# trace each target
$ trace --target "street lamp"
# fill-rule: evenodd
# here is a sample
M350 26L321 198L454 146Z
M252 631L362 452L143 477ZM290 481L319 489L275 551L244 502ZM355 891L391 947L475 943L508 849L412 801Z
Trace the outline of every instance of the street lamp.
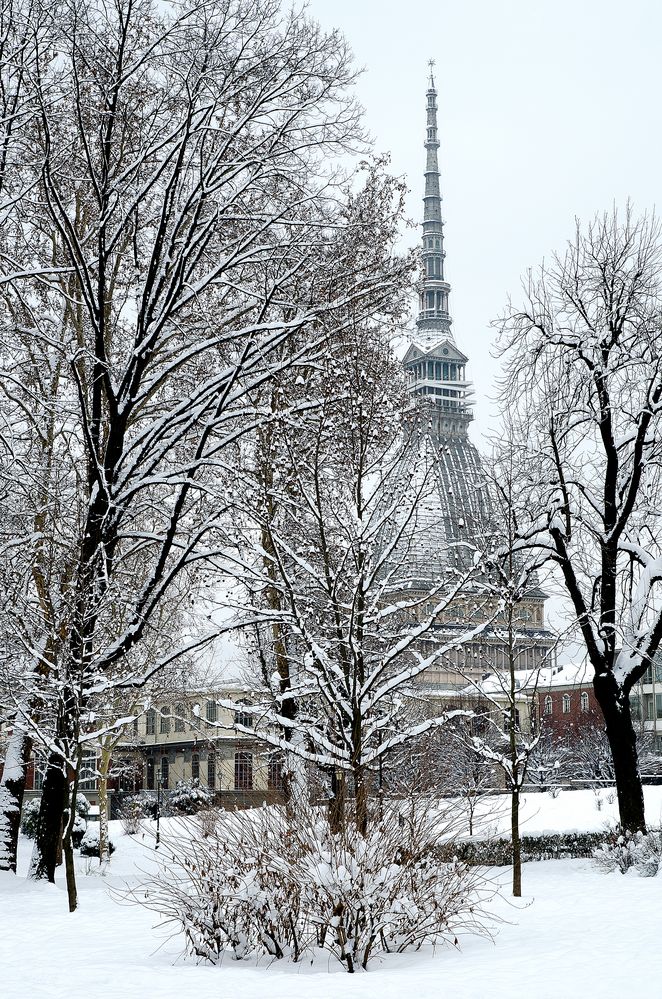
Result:
M160 823L161 799L162 777L157 777L157 791L156 814L156 838L155 849L158 849L160 844Z

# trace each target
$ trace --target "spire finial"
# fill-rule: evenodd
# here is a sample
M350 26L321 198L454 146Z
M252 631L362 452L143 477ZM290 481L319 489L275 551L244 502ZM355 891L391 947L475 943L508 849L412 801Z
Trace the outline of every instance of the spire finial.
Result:
M432 58L428 60L428 65L430 69L429 77L430 81L430 85L431 89L435 89L435 85L433 73L433 69L436 64L435 60Z

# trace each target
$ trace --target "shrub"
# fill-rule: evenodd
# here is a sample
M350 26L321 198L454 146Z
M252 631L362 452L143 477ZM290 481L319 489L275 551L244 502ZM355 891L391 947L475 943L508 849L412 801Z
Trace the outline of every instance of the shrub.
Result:
M35 798L25 804L22 811L21 820L21 832L30 838L35 838L40 807L40 799ZM87 816L89 812L89 804L85 796L77 796L76 807L76 816L72 833L72 842L74 847L78 847L84 835L87 824Z
M80 856L95 857L99 858L100 830L99 823L89 823L80 844ZM115 852L115 846L109 838L108 845L109 855Z
M79 848L86 832L87 827L87 823L84 817L79 814L77 814L74 821L71 838L73 847Z
M198 778L189 781L181 780L177 782L175 789L169 796L169 807L175 813L192 815L204 809L209 809L214 800L214 794L207 787L200 785Z
M657 875L662 858L662 840L660 831L649 832L645 834L639 831L634 834L628 831L623 834L617 826L610 838L594 851L594 858L598 867L605 872L619 871L624 874L632 867L642 877L652 877Z
M34 798L24 804L21 815L20 831L29 838L35 838L37 830L37 824L40 808L40 799Z
M438 818L427 818L424 810L400 827L396 813L388 810L382 821L375 821L365 839L352 828L343 833L332 833L325 812L308 806L299 806L293 819L282 806L218 814L214 830L203 837L198 823L181 819L175 833L163 837L164 853L154 878L133 897L164 915L183 930L188 952L216 964L229 949L237 960L255 954L297 960L318 946L334 955L348 971L367 966L371 958L382 951L399 952L429 943L455 942L459 930L487 933L485 904L495 891L482 874L456 859L444 863L436 857L434 845L438 836Z
M123 803L119 815L123 831L127 835L136 835L139 831L143 819L147 817L147 814L144 801L139 795L128 797Z
M604 839L604 833L560 833L521 837L521 854L523 862L580 857L591 857ZM481 840L472 840L444 843L436 849L440 859L449 860L456 857L468 865L497 866L510 866L512 862L512 843L509 837Z
M199 811L196 816L196 824L202 836L205 837L212 836L216 831L220 813L219 809L214 809L210 808Z

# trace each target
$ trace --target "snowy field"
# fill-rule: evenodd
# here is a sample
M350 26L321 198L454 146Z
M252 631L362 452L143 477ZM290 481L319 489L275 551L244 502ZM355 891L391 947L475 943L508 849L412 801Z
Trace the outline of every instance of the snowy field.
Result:
M148 910L115 901L108 890L137 882L154 849L151 835L134 840L124 835L118 823L111 823L111 835L117 846L108 877L99 877L96 862L79 861L80 910L68 915L64 885L36 885L8 875L0 876L0 996L4 999L57 999L100 997L104 999L265 999L443 999L504 999L519 995L534 999L562 999L592 995L612 997L636 994L662 995L662 950L659 946L658 918L662 908L662 875L652 879L599 873L588 860L529 863L524 868L524 898L515 903L508 896L508 869L497 872L505 890L494 911L503 920L492 941L471 936L461 940L461 949L448 948L376 959L369 972L349 976L333 960L313 966L278 963L262 966L229 960L221 967L200 966L182 956L182 939L168 936ZM565 792L554 798L547 794L528 796L524 831L600 829L616 815L608 792L601 792L602 806L593 792ZM647 788L647 811L651 825L660 819L662 788ZM27 865L30 843L22 840L21 873Z

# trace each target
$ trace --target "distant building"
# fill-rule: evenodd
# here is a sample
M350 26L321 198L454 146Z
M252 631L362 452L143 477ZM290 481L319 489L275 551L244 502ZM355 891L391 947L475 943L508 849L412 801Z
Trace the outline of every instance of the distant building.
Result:
M537 705L538 717L544 730L555 739L571 740L581 735L582 730L589 728L604 728L603 717L593 689L593 669L588 663L568 664L549 670L542 671L537 686Z
M421 432L409 451L410 470L415 472L421 451L416 441L423 435L427 455L431 456L435 481L417 516L417 538L410 548L408 593L422 599L421 614L428 612L424 599L443 573L466 568L473 558L470 542L482 543L490 531L490 502L480 457L468 434L472 418L472 387L467 375L468 358L455 343L449 306L450 286L446 276L438 149L437 92L431 71L426 96L426 154L422 249L422 273L418 316L403 363L412 404L412 414ZM508 668L506 649L496 627L488 627L476 638L456 648L418 679L433 689L455 688L480 679L487 672ZM518 670L548 665L555 645L545 626L544 609L546 594L534 586L518 608ZM469 588L445 611L438 625L422 645L423 653L492 618L495 603Z

